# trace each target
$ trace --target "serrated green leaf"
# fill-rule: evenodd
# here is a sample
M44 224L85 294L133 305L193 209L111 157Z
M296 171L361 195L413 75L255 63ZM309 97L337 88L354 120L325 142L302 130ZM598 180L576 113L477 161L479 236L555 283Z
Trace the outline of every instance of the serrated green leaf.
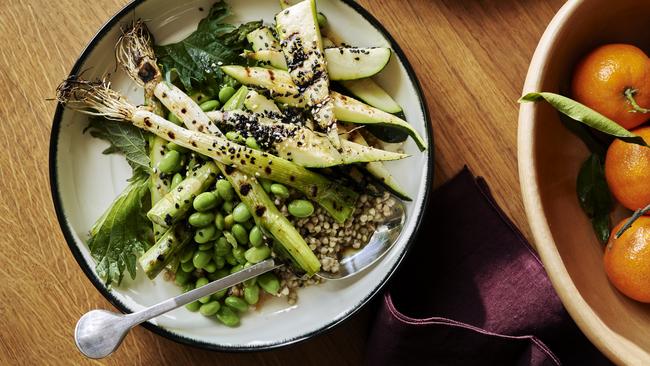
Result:
M546 92L534 92L524 95L519 101L520 103L529 102L536 102L541 100L545 100L560 112L599 131L619 138L627 142L647 146L646 142L639 136L629 131L610 119L596 111L582 104L567 97L558 94Z
M142 130L130 124L122 122L109 120L101 118L92 118L86 130L94 137L99 138L109 142L110 146L102 152L105 154L122 153L134 171L151 172L150 165L150 160L147 151L147 144L144 136Z

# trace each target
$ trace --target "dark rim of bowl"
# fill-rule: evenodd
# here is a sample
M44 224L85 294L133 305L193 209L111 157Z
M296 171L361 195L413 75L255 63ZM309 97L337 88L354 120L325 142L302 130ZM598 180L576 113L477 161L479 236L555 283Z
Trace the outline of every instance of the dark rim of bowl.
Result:
M421 207L414 229L401 254L384 279L361 301L349 311L335 319L325 326L311 332L275 343L251 346L226 346L195 340L170 331L162 327L149 322L142 323L143 327L157 334L182 344L213 351L242 352L269 350L275 349L298 343L322 334L332 329L356 313L378 294L389 281L417 238L427 206L429 201L434 170L434 144L431 124L422 89L413 69L405 54L395 40L377 19L361 6L352 0L339 0L361 15L388 41L404 67L417 94L426 125L426 132L429 145L427 151L428 157L427 182ZM111 304L124 313L133 312L112 294L95 275L92 269L85 260L68 225L63 209L58 183L56 159L61 121L64 108L58 103L55 113L50 137L49 160L50 187L57 218L65 239L75 259L87 277L95 287ZM120 21L142 3L147 0L134 0L120 10L106 22L90 41L72 67L70 75L74 75L78 73L81 67L98 42Z

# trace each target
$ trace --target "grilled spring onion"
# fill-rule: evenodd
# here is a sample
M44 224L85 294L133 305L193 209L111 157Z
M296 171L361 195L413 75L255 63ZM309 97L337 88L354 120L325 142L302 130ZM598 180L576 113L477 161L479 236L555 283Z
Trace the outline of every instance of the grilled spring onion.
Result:
M166 231L149 250L146 251L138 260L149 279L154 279L167 265L171 263L190 240L192 237L192 231L184 225L179 223L173 226Z

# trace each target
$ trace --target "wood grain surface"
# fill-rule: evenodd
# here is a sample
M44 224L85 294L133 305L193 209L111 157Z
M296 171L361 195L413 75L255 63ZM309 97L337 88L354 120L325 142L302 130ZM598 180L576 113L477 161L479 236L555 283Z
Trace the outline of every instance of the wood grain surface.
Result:
M55 103L46 99L53 97L56 86L63 79L86 44L105 21L128 2L124 0L0 0L0 114L0 234L0 365L101 364L181 365L185 364L256 365L324 364L357 365L362 363L367 336L373 316L373 307L368 307L336 329L306 342L279 350L260 353L235 354L209 352L178 345L138 326L115 354L101 361L87 361L77 352L73 340L74 324L83 313L94 308L112 308L81 271L68 249L56 219L50 193L48 171L48 145ZM520 197L516 159L517 100L535 47L547 24L562 4L563 0L443 0L360 0L361 4L382 22L406 52L423 86L434 130L436 163L435 185L442 183L467 164L475 174L485 176L501 206L528 237L529 232Z

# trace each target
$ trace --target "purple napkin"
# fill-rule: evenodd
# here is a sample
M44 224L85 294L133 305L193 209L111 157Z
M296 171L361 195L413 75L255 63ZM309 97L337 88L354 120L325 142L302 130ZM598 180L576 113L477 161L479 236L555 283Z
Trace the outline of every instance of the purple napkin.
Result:
M391 282L382 303L369 340L366 361L368 365L573 365L607 365L611 364L582 334L566 312L550 283L539 259L518 230L495 203L484 180L475 178L467 168L433 193L422 231L407 258ZM519 199L514 193L511 199Z

